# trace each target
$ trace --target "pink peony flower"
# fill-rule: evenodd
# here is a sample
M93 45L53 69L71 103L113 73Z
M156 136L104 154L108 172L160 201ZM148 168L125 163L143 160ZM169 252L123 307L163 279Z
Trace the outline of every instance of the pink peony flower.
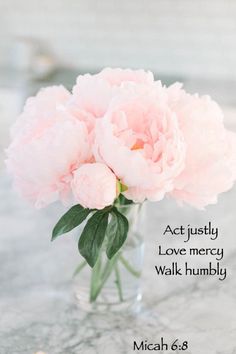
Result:
M116 188L117 182L116 177L109 168L105 165L101 163L87 163L78 168L74 173L74 176L71 184L73 193L76 201L84 207L94 209L102 209L108 205L112 205L116 197Z
M126 82L132 82L142 84L150 84L154 83L154 79L153 75L151 71L145 72L146 71L140 69L138 70L125 69L117 68L105 68L99 73L93 76L99 79L105 80L107 82L112 86L119 86Z
M34 97L28 98L23 112L12 129L12 142L7 151L7 165L14 177L15 185L22 195L40 208L58 199L65 200L72 189L76 200L84 206L100 209L113 203L116 196L116 181L118 180L128 188L125 193L126 197L140 203L146 199L153 201L161 200L167 192L179 200L200 208L217 201L217 195L231 188L236 178L236 134L226 131L223 124L223 115L218 105L207 96L203 97L187 94L178 83L168 88L162 87L160 82L155 82L152 73L141 70L129 70L107 68L95 75L88 75L79 76L71 94L62 86L56 86L43 89Z
M104 118L97 120L95 149L94 153L97 160L107 164L121 181L128 189L125 195L136 202L142 202L146 198L153 201L161 200L165 194L173 189L173 181L184 168L185 158L185 145L181 131L178 126L178 122L175 114L169 109L167 100L168 98L165 91L159 82L157 85L138 84L134 82L125 83L117 90L116 94L112 99Z
M153 74L150 72L146 72L142 70L116 69L106 68L99 73L94 75L87 74L78 76L76 84L73 89L73 93L68 106L73 115L86 122L90 132L92 131L95 125L95 119L104 116L114 95L116 94L118 88L122 86L124 83L131 82L150 85L154 84Z
M185 167L181 174L175 179L174 186L174 191L170 193L175 198L198 208L203 208L208 204L212 204L217 202L217 195L231 188L236 178L236 134L228 132L224 127L223 122L223 113L217 104L207 96L200 97L197 95L191 95L186 93L178 83L167 88L171 109L176 112L178 119L180 128L183 133L186 144L186 158Z
M7 151L7 166L10 172L13 174L15 186L23 196L38 207L42 207L60 198L64 200L70 189L70 183L73 171L82 163L89 161L91 157L91 148L88 143L88 132L85 124L77 120L65 110L64 104L69 97L69 93L61 87L53 87L40 91L36 97L28 99L23 112L13 129L13 139Z
M34 131L41 131L48 128L52 124L58 119L58 115L54 116L55 109L59 110L63 110L63 105L67 102L71 95L62 85L58 86L54 86L41 89L35 97L29 97L26 102L23 113L19 116L17 120L13 126L11 130L11 134L12 138L17 139L27 137Z

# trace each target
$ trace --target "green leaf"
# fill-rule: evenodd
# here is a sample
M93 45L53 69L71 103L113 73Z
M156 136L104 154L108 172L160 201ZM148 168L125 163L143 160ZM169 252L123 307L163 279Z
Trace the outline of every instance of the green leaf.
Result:
M128 189L128 187L124 184L121 183L120 189L121 193L127 191ZM128 200L128 199L127 198L127 200Z
M89 214L89 213L93 211L92 209L86 209L82 207L82 206L78 204L69 209L69 211L68 211L63 215L55 226L52 233L52 241L59 236L70 231L76 227L80 224L86 219Z
M124 243L127 237L129 226L128 219L115 208L113 208L112 217L107 229L107 236L108 242L106 251L108 259L109 258L110 259L117 253Z
M124 184L123 184L118 180L117 179L117 184L118 196L121 192L122 193L128 190L128 187Z
M133 204L133 201L128 199L122 194L120 194L118 198L116 200L117 204L120 205L126 205Z
M99 254L100 249L102 245L106 232L108 222L109 210L101 210L92 215L90 219L88 220L80 237L78 246L80 253L87 261L90 266L94 267Z

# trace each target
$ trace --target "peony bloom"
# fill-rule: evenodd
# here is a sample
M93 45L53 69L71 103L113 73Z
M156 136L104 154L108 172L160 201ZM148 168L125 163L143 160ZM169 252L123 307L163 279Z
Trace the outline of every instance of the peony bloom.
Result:
M217 195L222 192L229 190L232 186L236 177L236 134L229 132L224 128L223 121L223 113L217 104L207 96L200 97L197 95L191 95L186 93L178 83L167 88L171 109L175 111L178 118L180 128L183 133L186 144L186 158L185 167L181 174L175 179L174 186L174 191L170 193L175 198L198 208L203 208L208 204L212 204L217 202Z
M125 83L117 90L116 94L112 99L104 118L97 120L95 148L94 152L96 160L102 162L112 169L121 182L128 187L126 197L136 202L141 202L147 199L154 201L161 200L165 194L173 189L173 181L179 174L183 170L185 162L185 145L181 131L178 126L178 122L175 114L169 108L167 104L167 95L160 83L153 85L141 84L133 82Z
M89 161L91 154L91 149L88 143L88 132L85 124L77 120L65 110L64 105L70 95L66 90L61 87L53 87L40 91L37 96L28 99L23 112L13 128L12 141L7 151L7 166L10 172L13 174L15 186L22 195L37 207L42 207L60 198L64 200L69 190L73 171L82 163Z
M102 209L108 205L112 205L115 199L117 194L116 190L117 182L116 177L112 171L105 165L101 163L87 163L78 168L74 173L74 176L71 185L72 185L72 189L76 202L80 204L85 208L98 209Z
M162 86L160 82L155 82L152 73L141 70L128 70L107 68L95 75L88 74L79 76L71 94L62 86L56 86L43 89L34 97L28 99L23 111L12 129L12 142L7 150L7 165L14 178L15 185L22 195L39 208L59 199L66 200L72 188L76 201L87 207L101 209L113 203L116 196L116 181L119 180L125 187L125 196L135 202L142 202L146 199L153 201L159 201L168 193L179 200L200 208L217 201L217 195L231 188L236 178L236 134L226 131L223 124L223 115L218 105L208 97L187 94L178 83L167 88Z
M69 99L71 95L62 85L59 86L54 86L41 89L35 97L29 97L26 102L23 113L19 116L17 120L13 126L11 130L11 134L12 138L17 139L25 137L29 137L29 134L32 134L32 131L38 131L44 129L46 129L58 119L58 115L54 116L55 109L60 111Z
M154 84L153 73L142 70L119 69L105 68L100 73L93 75L87 74L78 76L76 84L73 88L73 93L68 105L69 108L73 115L80 119L85 121L88 127L90 132L92 132L95 125L95 119L104 116L109 106L113 96L116 94L118 88L122 86L124 83L131 82L139 84L145 84L150 85Z

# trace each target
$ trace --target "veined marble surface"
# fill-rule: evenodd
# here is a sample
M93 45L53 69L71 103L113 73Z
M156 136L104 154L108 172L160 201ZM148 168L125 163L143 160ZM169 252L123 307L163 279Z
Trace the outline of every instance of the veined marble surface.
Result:
M27 205L12 192L10 180L3 173L0 178L0 226L1 230L0 249L0 354L33 354L41 351L48 354L133 354L133 341L146 340L156 343L162 337L169 343L177 338L188 341L189 349L185 351L176 351L176 353L197 354L236 354L236 220L235 216L236 188L220 196L218 204L208 207L206 211L198 211L188 207L178 207L174 201L166 199L162 202L148 205L148 214L145 257L142 281L143 299L141 312L135 316L120 314L91 315L83 313L77 306L73 296L71 276L77 251L70 237L62 237L54 243L50 242L51 229L64 210L56 204L44 210L37 211ZM191 245L224 247L225 255L222 264L227 267L228 273L226 280L220 282L217 277L156 277L154 267L159 261L157 254L157 245L182 247L183 243L177 238L163 240L162 233L167 223L174 226L191 224L198 226L206 224L210 221L220 228L221 237L213 244L209 241L196 238ZM169 350L162 353L174 353Z

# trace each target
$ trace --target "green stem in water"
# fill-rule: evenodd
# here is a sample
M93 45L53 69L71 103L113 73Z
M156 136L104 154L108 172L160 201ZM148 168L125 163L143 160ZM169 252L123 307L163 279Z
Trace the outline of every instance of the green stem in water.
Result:
M141 272L140 271L136 271L128 262L121 254L119 257L119 259L126 269L133 275L138 278L141 276Z
M95 301L96 297L97 289L99 286L100 279L101 261L101 257L99 256L97 261L95 265L92 270L90 285L90 302L91 302Z
M83 260L85 261L83 261L78 265L73 274L73 278L74 277L81 271L82 271L82 269L86 266L87 262L88 261Z
M117 262L119 260L128 271L134 276L138 278L141 276L141 272L135 270L125 258L120 254L116 256L109 260L105 263L103 270L101 264L101 256L99 257L97 262L92 270L91 282L90 287L90 303L95 302L103 288L114 268L116 280L115 281L118 291L120 301L123 301L123 297L121 280Z
M115 265L115 274L116 278L115 282L118 290L119 299L121 303L122 302L125 300L123 298L122 287L120 274L117 262Z
M113 267L116 261L117 261L117 257L114 256L112 259L107 261L104 267L104 269L99 279L96 279L97 275L95 272L94 277L92 276L91 282L93 282L94 279L96 284L94 287L91 283L91 287L93 287L93 291L91 292L90 293L90 302L92 302L96 301L97 298L101 291L103 287L110 275L113 269Z

